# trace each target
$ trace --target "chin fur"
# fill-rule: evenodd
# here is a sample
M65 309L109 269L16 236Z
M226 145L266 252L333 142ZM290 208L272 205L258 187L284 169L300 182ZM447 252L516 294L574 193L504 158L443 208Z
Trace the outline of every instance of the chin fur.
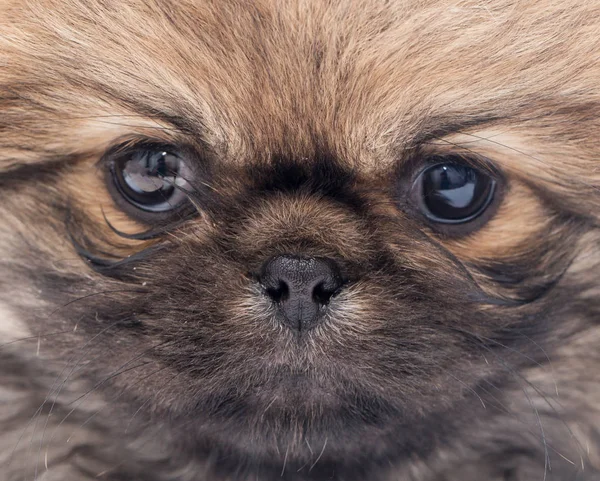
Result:
M600 8L592 2L537 0L520 5L505 1L414 2L398 0L191 1L10 0L0 3L0 387L0 481L272 481L393 481L555 481L600 479L600 326L599 174ZM464 163L490 175L497 187L484 213L461 225L437 222L414 198L415 178L443 161ZM334 264L341 285L319 304L319 323L304 330L284 325L281 305L260 279L269 260L284 255ZM186 162L185 207L152 214L126 199L114 173L126 153L151 148L174 152Z

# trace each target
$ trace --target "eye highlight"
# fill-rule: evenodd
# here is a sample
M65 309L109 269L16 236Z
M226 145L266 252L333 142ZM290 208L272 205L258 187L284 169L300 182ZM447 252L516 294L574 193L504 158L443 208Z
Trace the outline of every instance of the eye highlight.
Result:
M439 163L428 168L420 174L417 180L419 184L422 211L431 221L448 224L459 224L469 222L483 213L493 199L496 185L496 181L489 176L469 166L452 163Z
M425 167L408 178L406 182L400 181L400 190L408 201L407 207L431 228L443 236L458 237L467 235L482 227L496 213L506 189L504 177L493 165L476 167L483 164L481 160L470 160L457 155L429 157Z
M191 176L191 170L187 162L178 154L161 146L139 146L114 154L110 156L110 175L108 180L112 187L111 191L123 208L134 215L132 208L151 214L167 213L178 210L183 206L189 203L186 193L191 190L188 180ZM121 199L127 202L119 202Z

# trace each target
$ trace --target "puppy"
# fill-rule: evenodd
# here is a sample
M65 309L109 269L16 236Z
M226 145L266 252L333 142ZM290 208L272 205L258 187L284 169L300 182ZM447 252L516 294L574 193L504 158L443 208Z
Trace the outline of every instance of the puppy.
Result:
M465 481L600 480L600 246L598 218L600 210L600 3L569 0L424 0L2 0L0 12L0 481L228 481L272 480Z

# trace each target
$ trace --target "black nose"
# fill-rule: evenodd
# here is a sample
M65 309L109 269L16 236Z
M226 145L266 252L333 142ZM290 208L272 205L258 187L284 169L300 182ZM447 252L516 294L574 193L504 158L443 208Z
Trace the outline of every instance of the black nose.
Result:
M266 262L260 274L260 281L267 294L277 305L283 321L288 327L300 331L308 330L316 326L322 318L325 308L331 297L339 291L343 284L339 268L333 260L321 258L305 258L289 255L279 255Z

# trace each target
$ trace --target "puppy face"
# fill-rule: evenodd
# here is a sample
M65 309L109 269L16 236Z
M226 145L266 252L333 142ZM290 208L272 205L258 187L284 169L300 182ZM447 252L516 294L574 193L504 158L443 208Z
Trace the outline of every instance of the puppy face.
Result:
M37 347L17 342L2 354L72 388L76 411L91 391L106 401L114 439L134 439L154 426L182 458L208 457L218 471L257 465L271 476L287 469L307 476L346 475L429 456L475 422L498 418L526 369L539 365L579 333L591 329L596 315L598 176L600 10L592 2L534 1L521 6L508 2L305 1L189 2L12 1L2 5L0 124L1 269L0 332L7 342L34 337ZM41 382L41 397L59 391Z

